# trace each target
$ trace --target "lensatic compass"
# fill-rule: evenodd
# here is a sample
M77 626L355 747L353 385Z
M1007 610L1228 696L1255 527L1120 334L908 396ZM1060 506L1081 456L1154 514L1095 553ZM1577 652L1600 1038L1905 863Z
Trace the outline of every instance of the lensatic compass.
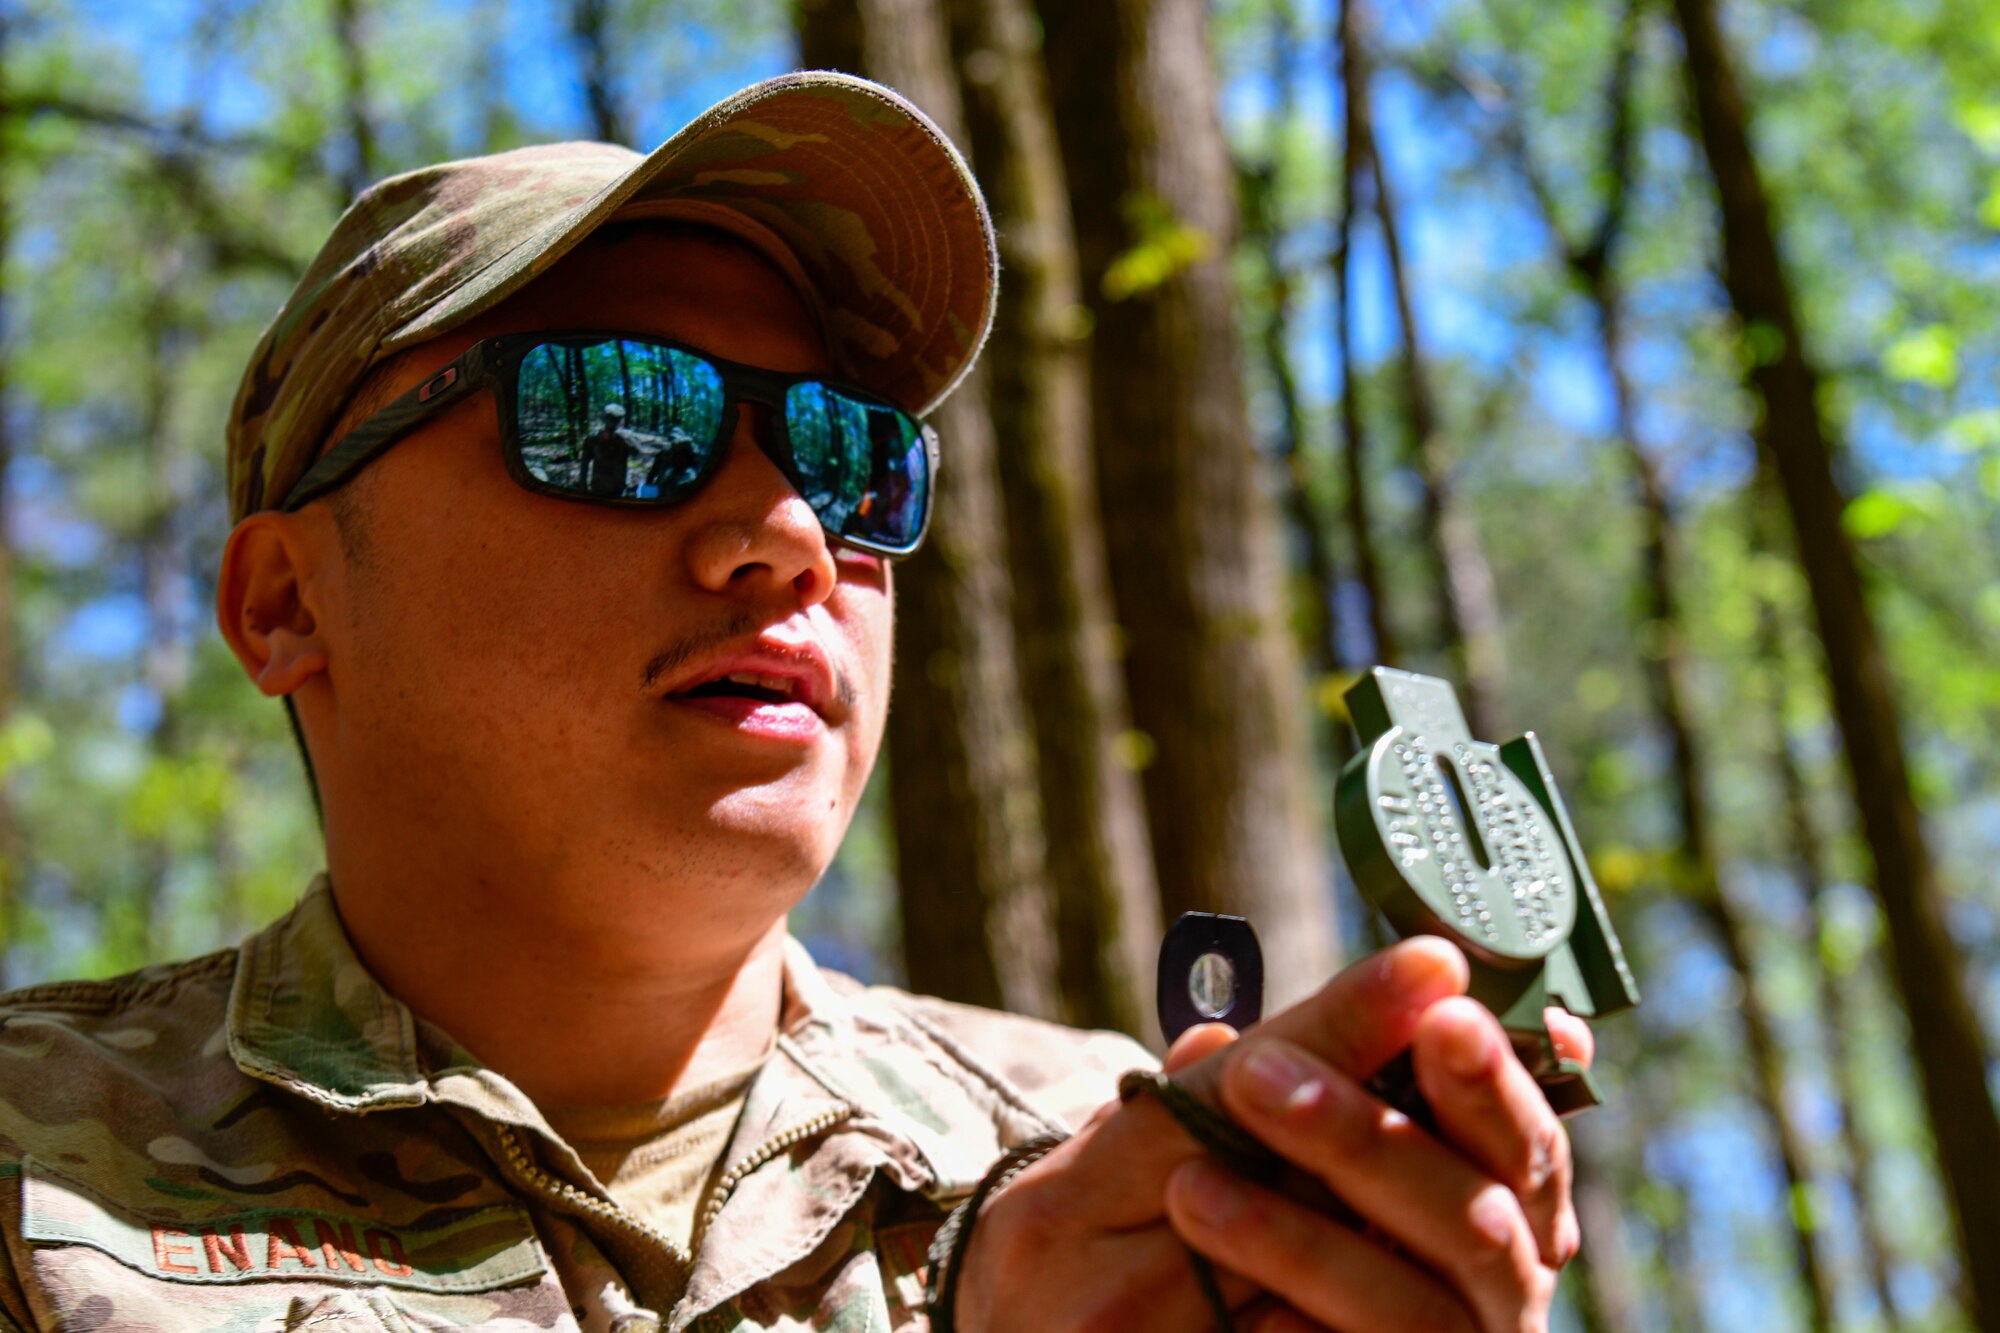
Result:
M1403 936L1434 933L1458 943L1471 965L1470 994L1497 1014L1524 1062L1560 1114L1595 1105L1601 1099L1587 1069L1556 1054L1542 1014L1549 1003L1590 1018L1637 1005L1637 988L1539 744L1532 732L1499 746L1473 738L1451 685L1438 679L1378 666L1362 677L1344 696L1363 748L1343 767L1336 791L1336 828L1342 853L1362 895ZM1241 1030L1261 1016L1262 968L1255 933L1243 919L1189 913L1170 930L1162 946L1158 997L1161 1021L1169 1040L1199 1021L1224 1021ZM1423 1114L1407 1052L1375 1078L1375 1091L1408 1112Z

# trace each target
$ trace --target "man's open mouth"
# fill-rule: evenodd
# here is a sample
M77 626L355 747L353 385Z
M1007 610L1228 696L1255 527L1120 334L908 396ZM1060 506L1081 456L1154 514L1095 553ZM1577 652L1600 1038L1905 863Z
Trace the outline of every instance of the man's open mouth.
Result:
M747 673L734 674L701 683L679 693L682 698L732 697L770 703L784 703L799 702L795 690L797 682L786 678L760 676Z

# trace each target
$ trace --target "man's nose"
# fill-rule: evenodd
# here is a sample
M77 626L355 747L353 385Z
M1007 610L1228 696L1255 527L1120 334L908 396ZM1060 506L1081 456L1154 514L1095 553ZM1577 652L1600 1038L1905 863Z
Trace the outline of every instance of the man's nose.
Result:
M736 423L717 474L690 503L697 508L697 521L685 549L691 573L700 586L719 592L764 592L790 586L802 609L826 600L838 577L829 541L815 513L757 441L757 432L776 429L762 405L740 404Z

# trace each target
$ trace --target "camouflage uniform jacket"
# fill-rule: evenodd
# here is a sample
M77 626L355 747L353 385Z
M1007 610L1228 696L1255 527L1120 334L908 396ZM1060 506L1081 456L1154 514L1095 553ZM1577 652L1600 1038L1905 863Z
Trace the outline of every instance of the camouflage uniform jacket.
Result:
M1117 1073L1150 1059L1136 1043L871 987L819 970L797 944L788 944L785 1007L773 1056L755 1080L727 1152L699 1251L691 1258L618 1207L522 1093L384 991L358 961L322 883L288 916L237 949L108 981L55 983L0 998L0 1328L347 1331L466 1327L614 1330L920 1329L926 1246L943 1215L1009 1145L1080 1120L1112 1094Z

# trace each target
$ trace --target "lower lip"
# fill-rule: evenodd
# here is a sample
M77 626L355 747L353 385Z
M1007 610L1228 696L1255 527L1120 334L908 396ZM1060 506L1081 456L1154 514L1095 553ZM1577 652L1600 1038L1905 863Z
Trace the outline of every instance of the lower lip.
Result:
M737 696L717 695L673 698L671 702L709 715L727 723L740 734L774 740L803 743L815 740L825 731L825 723L813 709L801 703L774 703Z

